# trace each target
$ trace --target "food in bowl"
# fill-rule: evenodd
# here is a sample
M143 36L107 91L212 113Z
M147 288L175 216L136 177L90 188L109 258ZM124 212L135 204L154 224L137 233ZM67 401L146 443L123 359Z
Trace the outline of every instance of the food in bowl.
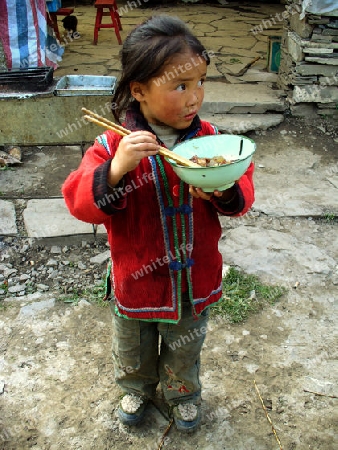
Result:
M194 167L182 166L169 158L171 157L166 158L179 178L188 184L202 189L206 192L212 192L216 190L222 191L227 189L234 185L247 170L251 162L254 153L256 149L256 145L253 140L245 136L220 134L221 135L211 135L194 138L178 144L172 148L173 152L189 159L195 156L199 158L210 159L221 155L225 160L231 163L216 166Z
M198 155L194 155L190 160L198 164L202 167L214 167L218 166L232 163L234 160L226 159L222 156L215 156L211 158L203 157L199 157Z

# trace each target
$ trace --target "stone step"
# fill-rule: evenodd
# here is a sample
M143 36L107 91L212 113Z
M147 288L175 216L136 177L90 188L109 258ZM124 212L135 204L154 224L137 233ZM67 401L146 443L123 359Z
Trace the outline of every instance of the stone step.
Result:
M217 126L217 127L221 133L230 134L242 134L250 131L267 130L267 129L278 125L284 121L284 115L276 113L274 114L253 114L249 113L247 114L212 114L202 115L202 119L207 121Z
M284 97L285 95L284 91L272 89L272 85L267 83L251 84L229 84L218 81L212 81L207 84L204 100L200 113L202 117L208 114L224 114L228 113L237 114L244 114L248 113L257 114L263 114L267 112L283 112L288 108Z

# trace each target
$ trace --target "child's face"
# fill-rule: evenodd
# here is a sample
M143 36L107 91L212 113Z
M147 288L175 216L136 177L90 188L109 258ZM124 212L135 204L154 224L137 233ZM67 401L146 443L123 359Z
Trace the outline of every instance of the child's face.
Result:
M134 96L140 103L141 111L148 122L159 125L167 125L177 129L184 129L188 127L198 112L202 104L204 96L204 82L206 77L207 67L205 59L201 56L189 52L175 56L169 63L164 66L160 75L143 84L137 83L137 90L133 93L133 82L131 88Z

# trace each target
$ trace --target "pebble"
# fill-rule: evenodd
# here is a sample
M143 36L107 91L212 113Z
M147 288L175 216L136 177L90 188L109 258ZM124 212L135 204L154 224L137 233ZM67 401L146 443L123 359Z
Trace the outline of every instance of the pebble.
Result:
M100 286L106 274L106 265L101 265L110 257L110 253L107 249L106 241L102 242L98 241L91 244L84 240L82 245L64 246L39 246L37 252L36 242L26 239L18 239L9 237L0 242L3 248L9 256L10 262L3 259L0 263L0 300L13 301L16 297L20 298L28 292L33 293L53 292L57 295L78 291L79 292L95 285ZM23 252L30 255L25 262L22 258ZM71 255L71 261L64 258L65 253ZM91 270L84 272L91 262ZM53 253L53 257L48 256Z
M54 259L50 259L49 261L48 259L47 266L57 266L58 264L58 262Z
M30 275L26 274L22 274L21 276L20 274L19 280L22 281L26 281L30 279L31 278Z
M61 247L59 246L52 246L50 252L50 253L55 254L61 254Z
M43 291L47 291L49 290L49 286L41 283L38 283L36 286L38 290Z

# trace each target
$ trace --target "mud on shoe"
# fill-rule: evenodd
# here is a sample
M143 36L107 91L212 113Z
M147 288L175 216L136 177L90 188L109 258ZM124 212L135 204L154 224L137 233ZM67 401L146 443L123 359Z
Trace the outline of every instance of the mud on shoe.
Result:
M192 403L184 403L173 407L173 416L175 424L178 430L188 432L192 432L196 430L199 424L201 419L201 415L200 406L195 405Z
M136 394L132 393L133 394L125 394L120 402L118 409L118 416L122 424L131 426L136 425L141 421L144 415L148 400L145 398Z

